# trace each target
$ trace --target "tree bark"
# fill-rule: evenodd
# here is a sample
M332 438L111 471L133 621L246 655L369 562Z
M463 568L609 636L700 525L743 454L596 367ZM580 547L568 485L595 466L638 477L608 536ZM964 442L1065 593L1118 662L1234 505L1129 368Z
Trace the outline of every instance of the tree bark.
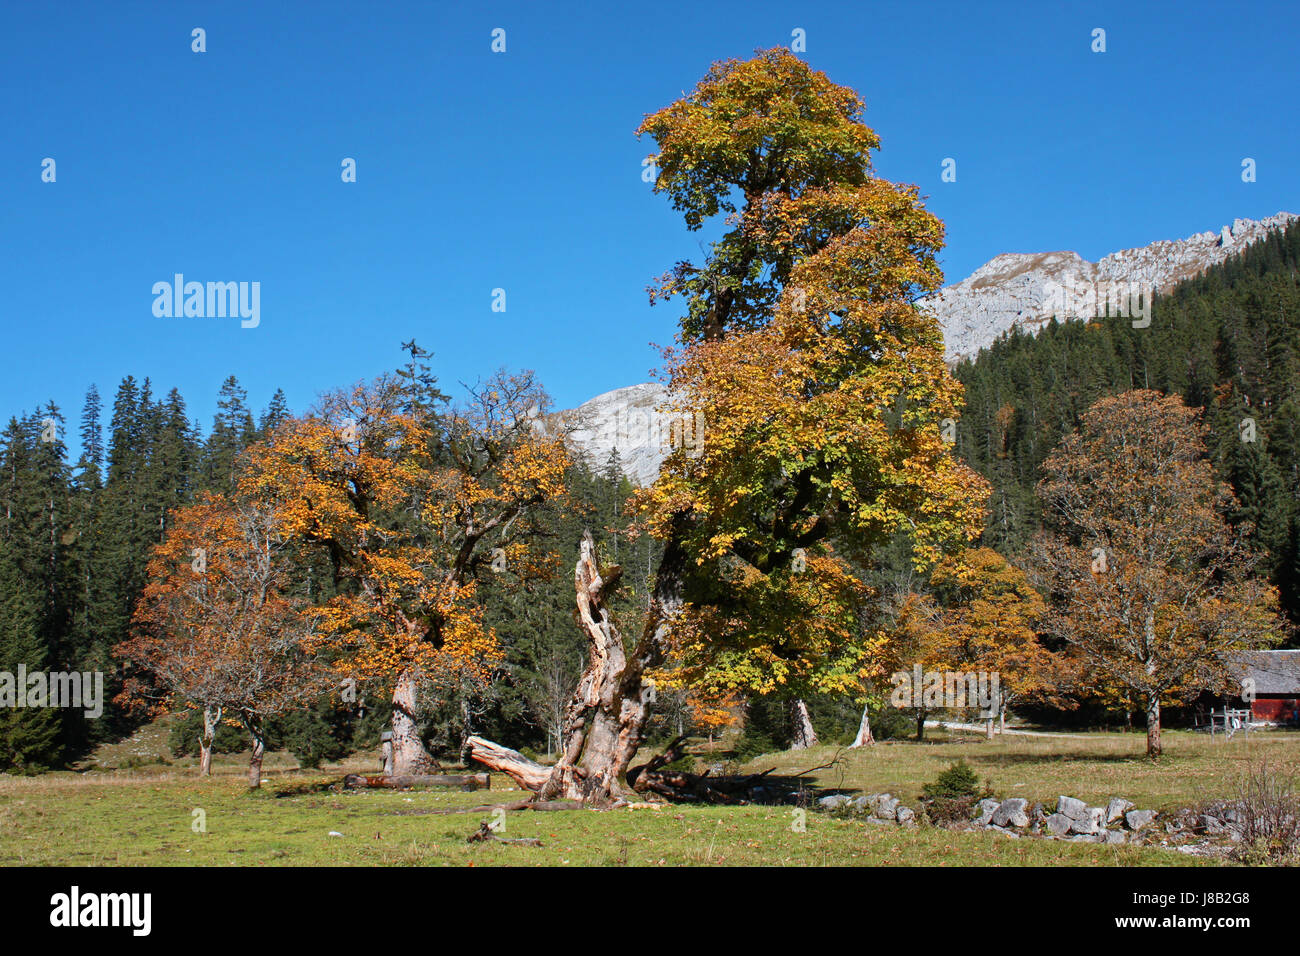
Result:
M1158 694L1148 699L1146 711L1147 731L1147 755L1154 759L1159 758L1162 752L1161 735L1161 712Z
M418 688L416 674L408 668L399 675L393 694L391 723L392 741L392 765L385 770L392 775L423 775L439 767L428 752L420 738L416 717Z
M250 728L250 732L253 736L253 744L248 773L249 787L255 789L260 787L262 767L265 748L265 741L259 726L254 725Z
M653 696L653 687L644 681L645 672L663 662L670 623L680 605L680 591L685 555L671 538L665 548L641 637L630 657L607 605L622 571L615 565L602 575L597 564L594 543L589 532L584 534L575 571L577 620L588 642L587 665L565 710L562 728L562 749L558 761L549 769L509 749L474 735L465 744L473 760L509 775L524 788L536 791L538 800L574 799L588 806L607 807L623 803L625 791L620 781L641 743ZM652 780L648 775L636 783L639 791Z
M203 731L199 739L200 755L200 776L207 776L211 774L212 753L215 736L221 718L222 708L218 707L204 707L203 712Z
M470 736L465 743L471 758L494 770L507 774L520 786L527 790L538 791L544 786L551 774L552 768L532 761L516 751L476 736Z
M926 711L922 708L917 708L916 713L916 738L919 742L924 740L925 724Z
M791 716L793 727L793 737L790 749L796 750L807 749L817 745L819 741L811 722L806 704L802 699L796 699L791 702Z
M869 705L864 705L864 707L857 735L854 740L850 745L850 749L871 745L873 746L875 742L870 725L869 718Z

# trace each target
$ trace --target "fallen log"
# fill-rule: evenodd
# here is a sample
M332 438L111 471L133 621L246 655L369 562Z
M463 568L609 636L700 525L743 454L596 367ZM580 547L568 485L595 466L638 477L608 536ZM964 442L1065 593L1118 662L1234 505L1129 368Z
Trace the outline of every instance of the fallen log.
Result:
M551 776L552 768L536 763L516 751L477 736L470 736L467 740L465 746L471 758L493 770L507 774L525 789L538 792Z
M351 774L344 776L343 787L350 789L383 788L390 789L408 789L418 787L455 787L469 791L481 789L490 789L490 774L485 773L464 775L433 774L421 775L369 776Z

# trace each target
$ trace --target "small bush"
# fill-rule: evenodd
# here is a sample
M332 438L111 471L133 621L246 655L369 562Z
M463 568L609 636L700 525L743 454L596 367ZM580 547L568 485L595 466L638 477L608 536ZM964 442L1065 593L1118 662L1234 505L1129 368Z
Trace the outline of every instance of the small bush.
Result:
M991 795L991 789L986 786L982 788L974 771L964 760L960 760L941 773L935 781L923 786L922 806L930 822L939 825L969 821L972 817L974 808L978 801Z
M1300 798L1293 773L1276 770L1266 760L1254 765L1244 774L1238 786L1237 819L1229 825L1241 836L1237 856L1245 862L1276 863L1293 860L1300 849Z
M972 797L980 791L978 778L972 768L963 760L959 760L940 774L936 781L923 786L924 798L933 799Z

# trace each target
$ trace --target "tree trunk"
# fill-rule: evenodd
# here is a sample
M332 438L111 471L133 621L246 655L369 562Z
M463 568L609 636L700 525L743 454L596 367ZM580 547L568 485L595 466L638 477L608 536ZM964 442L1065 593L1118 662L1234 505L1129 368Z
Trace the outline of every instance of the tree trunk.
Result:
M986 720L985 735L987 740L992 740L994 736L994 717L991 713Z
M215 736L221 717L222 707L204 707L203 712L203 731L199 739L200 753L200 776L207 776L211 774L212 752Z
M863 711L857 735L854 740L850 745L850 749L870 745L874 745L875 742L870 725L869 718L869 705L864 705Z
M925 724L926 711L922 708L917 708L916 713L916 738L919 742L924 740Z
M818 739L811 722L806 704L802 699L796 699L791 702L791 716L793 727L791 749L796 750L806 749L818 745Z
M509 775L524 788L536 791L538 800L574 799L590 806L605 807L621 803L625 795L620 780L640 745L655 690L643 680L645 672L663 662L668 629L680 603L680 584L685 564L682 550L671 538L664 550L642 636L630 657L625 651L623 639L606 605L622 572L616 565L602 575L596 561L594 542L589 532L584 534L575 571L577 619L588 642L587 664L563 716L561 757L549 769L493 742L472 735L465 744L472 759ZM637 790L652 784L652 774L637 780Z
M401 672L393 692L391 724L392 740L392 766L385 771L393 775L423 775L439 767L429 754L420 738L416 717L417 709L417 677L411 669Z
M1160 757L1162 752L1161 735L1161 713L1158 695L1148 699L1146 711L1147 729L1147 755L1154 759Z
M248 773L249 787L255 789L260 787L262 767L265 748L265 741L259 722L254 721L246 724L253 739L253 744Z

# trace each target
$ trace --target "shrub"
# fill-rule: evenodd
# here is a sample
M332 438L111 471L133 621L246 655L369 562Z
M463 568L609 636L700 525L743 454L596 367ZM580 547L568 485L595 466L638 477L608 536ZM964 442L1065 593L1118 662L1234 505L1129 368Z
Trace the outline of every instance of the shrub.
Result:
M1294 774L1277 770L1265 760L1250 767L1238 784L1237 819L1229 824L1241 836L1237 856L1246 862L1277 863L1292 859L1300 847L1300 795L1296 790Z
M941 773L935 782L923 785L923 794L925 798L936 799L969 797L974 796L980 791L978 777L970 766L963 760L959 760Z
M970 820L976 803L980 800L991 795L991 789L987 786L981 788L975 771L963 760L959 760L941 773L935 781L924 785L922 802L926 815L931 822L939 825Z

